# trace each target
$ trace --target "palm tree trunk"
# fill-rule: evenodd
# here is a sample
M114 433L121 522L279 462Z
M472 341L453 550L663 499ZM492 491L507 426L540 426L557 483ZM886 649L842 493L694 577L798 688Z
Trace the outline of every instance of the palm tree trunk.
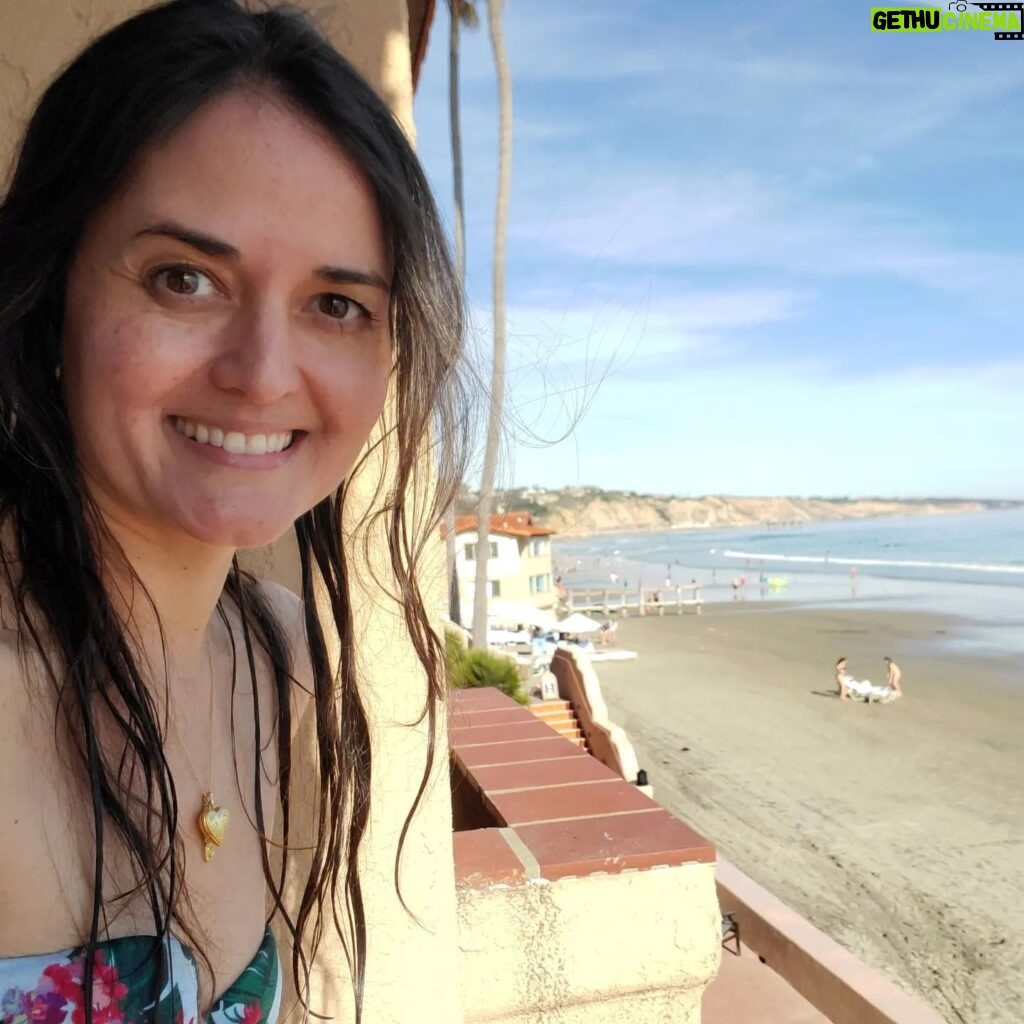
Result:
M459 52L460 16L452 0L449 51L449 107L453 177L454 207L454 225L456 268L460 284L465 284L465 240L463 172L460 112Z
M460 114L459 59L459 33L462 18L460 0L449 0L450 25L449 46L449 106L454 193L454 225L457 273L460 285L465 286L465 246L463 177ZM456 538L455 533L457 510L454 502L445 514L446 570L448 582L448 604L450 621L461 625L461 603L456 562Z
M503 0L487 0L489 30L495 64L499 104L499 165L493 257L493 361L489 421L478 508L478 535L473 624L473 646L483 650L487 645L489 524L494 502L494 487L499 451L505 384L506 339L505 286L506 240L511 186L512 136L512 108L511 79L505 46L502 22Z

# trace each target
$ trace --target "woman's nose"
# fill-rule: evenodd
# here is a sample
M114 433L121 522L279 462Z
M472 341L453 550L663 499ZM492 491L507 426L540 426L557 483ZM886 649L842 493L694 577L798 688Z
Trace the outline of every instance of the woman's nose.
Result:
M264 308L237 317L226 330L211 370L212 381L219 388L261 405L269 405L296 391L302 382L295 349L296 340L286 312Z

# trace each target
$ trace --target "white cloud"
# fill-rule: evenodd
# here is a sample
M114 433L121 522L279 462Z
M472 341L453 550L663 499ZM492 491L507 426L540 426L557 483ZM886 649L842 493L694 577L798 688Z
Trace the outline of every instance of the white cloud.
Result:
M980 56L963 54L936 75L909 61L871 64L865 55L852 53L830 60L814 60L792 55L766 57L757 53L737 54L712 38L678 53L657 88L633 93L634 102L663 112L712 113L731 121L765 117L790 136L810 125L884 138L887 143L910 142L938 125L955 121L965 112L978 116L985 112L980 105L996 106L1000 98L1024 86L1024 69L1016 61L1003 64Z
M579 257L633 266L695 268L711 266L779 270L812 278L827 276L895 276L947 291L977 292L991 306L1016 295L1024 270L1024 253L975 250L949 243L941 226L879 203L817 199L745 172L721 176L662 177L649 176L635 180L594 180L560 215L542 220L520 219L513 235L523 244L541 244ZM999 309L1020 311L1007 303Z
M678 291L654 300L649 294L636 297L623 297L622 289L610 284L606 291L616 296L616 302L606 301L568 307L560 303L557 291L532 290L527 297L527 302L514 308L511 319L523 322L537 321L546 329L556 324L559 330L579 337L591 333L593 324L621 311L633 318L640 313L648 326L662 330L684 332L757 326L792 319L808 296L803 292L786 289L730 289Z
M720 355L732 332L798 319L809 297L806 293L781 289L726 289L683 292L655 299L650 294L630 296L610 286L606 292L614 298L560 305L555 295L542 291L530 293L528 304L516 304L508 309L509 372L513 387L526 388L540 379L542 392L557 378L560 390L585 386L599 378L641 376L668 364L684 364L714 346ZM492 313L486 307L473 307L474 341L479 351L489 351Z

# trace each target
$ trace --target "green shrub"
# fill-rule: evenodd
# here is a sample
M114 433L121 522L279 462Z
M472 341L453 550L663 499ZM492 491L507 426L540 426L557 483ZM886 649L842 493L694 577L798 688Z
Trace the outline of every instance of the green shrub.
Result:
M446 636L446 653L449 687L455 689L487 687L495 687L522 705L529 704L529 698L522 690L517 667L513 661L489 651L467 650L449 632Z
M460 661L467 651L460 635L452 630L446 629L444 633L446 663L448 667L449 675L451 678L453 665Z

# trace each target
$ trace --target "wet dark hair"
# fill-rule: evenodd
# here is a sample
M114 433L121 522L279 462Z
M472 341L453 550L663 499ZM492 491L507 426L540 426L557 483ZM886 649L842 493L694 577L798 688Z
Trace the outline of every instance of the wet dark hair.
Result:
M839 665L847 660L847 656L843 656L839 658L838 657L836 664L837 668Z
M390 325L395 348L394 405L372 450L387 462L371 513L389 538L388 588L401 603L408 632L427 679L428 763L398 849L424 793L435 754L435 718L443 684L443 654L417 583L420 560L461 477L465 430L460 373L464 311L446 240L425 176L404 133L383 101L303 14L284 8L251 11L235 0L176 0L144 11L95 40L50 84L29 122L0 211L0 566L23 651L38 661L53 688L57 718L76 753L94 830L92 913L86 959L86 991L91 993L93 954L108 905L101 882L109 842L128 852L137 892L146 896L159 940L175 925L202 951L184 890L175 788L163 750L163 733L150 685L103 584L105 552L112 540L80 477L58 375L67 274L88 222L117 191L148 146L168 137L208 101L235 87L267 88L327 131L367 176L378 205L393 275ZM296 520L305 624L313 670L318 769L310 870L294 914L284 906L291 789L290 653L286 635L259 583L234 563L218 611L227 625L223 601L234 603L241 621L242 657L255 676L255 649L263 649L273 664L277 705L276 744L280 770L280 819L286 847L277 876L271 869L262 809L260 755L254 764L256 824L263 838L264 871L275 908L292 936L292 972L308 1009L309 963L332 919L348 955L359 1020L366 967L366 925L357 855L369 815L371 741L356 681L347 563L340 536L348 482L337 491ZM314 585L321 587L340 641L340 668L333 674L325 636L314 609ZM115 727L124 756L111 757L97 739L99 723ZM256 749L263 747L256 707ZM144 800L129 786L141 778Z

